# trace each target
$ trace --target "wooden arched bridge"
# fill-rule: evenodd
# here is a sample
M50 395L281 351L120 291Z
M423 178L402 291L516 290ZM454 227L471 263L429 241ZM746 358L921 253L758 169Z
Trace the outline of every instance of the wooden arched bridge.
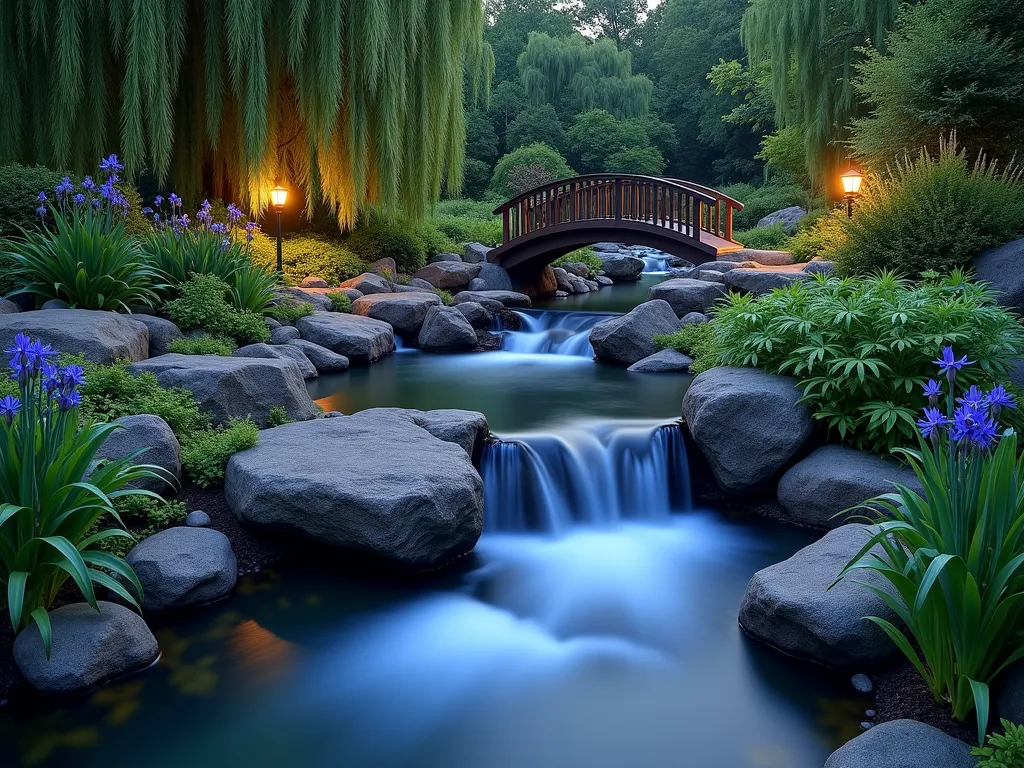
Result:
M502 266L516 278L528 282L534 280L550 262L578 248L600 242L623 242L651 247L696 263L713 260L720 254L738 250L744 246L733 240L733 213L743 208L742 204L710 188L682 180L623 174L592 174L561 180L531 190L499 206L493 213L502 217L503 244L490 252L488 259Z

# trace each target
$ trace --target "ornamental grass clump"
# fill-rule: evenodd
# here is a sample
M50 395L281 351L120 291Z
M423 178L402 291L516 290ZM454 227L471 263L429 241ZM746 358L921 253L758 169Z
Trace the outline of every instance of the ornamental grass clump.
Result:
M963 720L975 709L980 741L984 736L989 714L989 681L1024 655L1020 637L1024 607L1024 457L1018 458L1017 433L998 424L1003 410L1017 407L1012 397L999 384L986 392L975 385L959 386L964 373L978 366L946 346L937 364L946 381L929 380L923 390L929 401L917 423L920 431L918 449L899 449L921 481L923 495L901 485L859 508L881 510L874 533L843 571L840 580L867 569L887 580L886 587L860 582L888 605L901 620L902 628L882 617L866 617L883 629L923 677L937 701L949 702L955 718Z
M0 526L0 583L4 584L11 623L16 632L35 621L48 656L51 648L51 630L47 610L69 576L90 606L98 610L94 586L105 587L138 609L143 591L132 569L122 560L100 549L100 543L113 538L133 538L120 527L95 529L108 514L121 524L113 505L119 499L131 496L158 497L150 491L128 488L129 484L145 478L167 478L161 468L133 463L141 451L122 459L93 463L97 452L118 425L79 420L80 388L86 382L80 365L55 366L56 351L19 333L9 350L11 375L18 382L18 396L6 395L0 399Z

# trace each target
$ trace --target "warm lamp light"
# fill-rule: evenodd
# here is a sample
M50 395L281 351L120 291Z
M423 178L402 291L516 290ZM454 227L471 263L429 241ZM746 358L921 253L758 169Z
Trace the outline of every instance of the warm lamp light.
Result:
M863 174L854 168L850 168L849 170L841 174L840 178L844 190L848 217L852 219L853 211L853 201L859 195L864 178Z
M288 194L288 190L279 184L270 190L270 196L272 204L278 210L283 209L287 199Z

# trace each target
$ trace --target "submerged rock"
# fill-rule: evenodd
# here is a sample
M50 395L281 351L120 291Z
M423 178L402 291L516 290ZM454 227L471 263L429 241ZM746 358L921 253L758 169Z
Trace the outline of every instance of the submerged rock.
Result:
M944 733L935 727L911 719L900 719L876 725L839 748L826 760L824 768L975 768L976 762L968 744Z

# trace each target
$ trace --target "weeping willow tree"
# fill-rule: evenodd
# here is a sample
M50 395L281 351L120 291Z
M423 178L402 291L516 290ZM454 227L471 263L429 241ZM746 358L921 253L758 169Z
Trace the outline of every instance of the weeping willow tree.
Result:
M281 177L304 191L308 214L317 199L335 208L340 227L350 226L361 208L370 204L415 215L439 195L443 184L456 191L461 185L465 138L464 89L487 91L494 60L483 40L484 10L479 0L121 0L4 0L0 5L0 104L5 126L0 133L0 162L37 163L87 173L102 155L117 150L130 174L149 168L183 195L229 195L258 211L265 208L274 178Z
M771 88L777 110L776 121L781 128L798 127L804 134L805 156L808 173L819 184L826 174L831 174L843 154L838 144L846 138L848 127L859 108L853 84L856 63L862 59L865 46L883 47L887 33L894 25L903 0L752 0L742 20L741 36L751 61L769 60L771 69Z
M631 54L627 51L619 51L610 39L591 42L579 35L563 38L554 38L542 33L530 33L526 50L519 56L518 65L525 92L532 105L552 104L558 110L567 96L572 99L575 112L603 109L621 118L637 117L648 114L654 85L645 75L633 75Z

